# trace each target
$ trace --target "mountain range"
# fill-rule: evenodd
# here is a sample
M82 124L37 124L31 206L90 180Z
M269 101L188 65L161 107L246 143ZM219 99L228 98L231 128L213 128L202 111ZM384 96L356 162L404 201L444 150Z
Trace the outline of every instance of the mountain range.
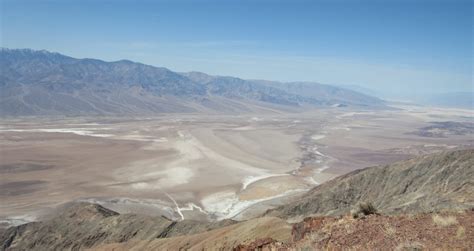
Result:
M304 82L285 83L260 80L246 80L234 77L214 76L199 72L179 73L160 67L156 67L126 60L110 62L94 59L77 59L57 53L27 49L13 49L1 48L0 53L0 116L52 115L115 115L122 114L145 115L164 113L229 112L234 113L268 111L297 111L308 108L332 106L350 106L370 108L386 107L384 101L374 97L343 88L316 83Z

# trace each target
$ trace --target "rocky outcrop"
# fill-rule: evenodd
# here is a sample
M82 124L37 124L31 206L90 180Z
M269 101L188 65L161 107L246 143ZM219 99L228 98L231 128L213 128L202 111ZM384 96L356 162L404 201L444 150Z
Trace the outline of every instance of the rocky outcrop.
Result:
M186 220L178 222L174 222L162 217L153 217L142 215L125 214L121 215L96 204L82 203L78 203L70 206L53 219L41 222L34 222L7 229L0 233L1 250L78 250L92 247L104 243L119 243L128 241L132 239L149 240L160 238L170 237L203 232L229 225L235 222L230 220L215 222L206 222L190 221Z
M93 250L115 250L113 251L130 250L230 250L240 245L246 245L251 244L254 240L267 239L272 239L280 243L287 243L291 241L291 225L281 219L273 217L262 217L238 223L228 226L201 233L180 236L167 238L155 239L151 241L143 241L136 239L123 243L115 243L96 246Z
M474 211L450 213L390 216L372 215L366 217L355 219L349 215L341 217L317 217L307 218L302 222L293 225L292 236L292 241L285 243L270 239L257 239L249 244L236 246L235 250L247 251L262 250L344 250L348 248L355 250L472 250L474 246Z
M271 238L264 238L262 239L258 239L254 241L249 244L245 245L244 244L240 244L232 250L237 251L246 251L261 250L267 247L272 247L276 246L279 242ZM272 249L267 249L270 250Z

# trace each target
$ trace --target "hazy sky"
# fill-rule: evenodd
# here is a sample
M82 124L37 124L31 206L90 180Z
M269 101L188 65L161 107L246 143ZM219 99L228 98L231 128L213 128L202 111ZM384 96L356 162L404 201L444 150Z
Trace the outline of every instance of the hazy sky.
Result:
M244 78L290 81L303 80L330 84L357 85L384 92L389 97L420 95L427 92L473 91L473 30L473 1L449 0L432 1L410 0L358 1L354 0L312 1L273 1L269 0L239 1L222 0L208 1L149 1L59 0L43 1L1 0L1 43L3 47L45 49L81 58L88 57L109 61L127 59L169 68L176 71L201 71L212 74L237 76Z

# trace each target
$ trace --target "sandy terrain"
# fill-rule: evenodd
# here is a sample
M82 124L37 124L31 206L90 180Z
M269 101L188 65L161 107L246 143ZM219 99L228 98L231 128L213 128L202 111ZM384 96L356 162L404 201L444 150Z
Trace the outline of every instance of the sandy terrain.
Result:
M120 212L134 212L157 215L162 214L170 218L217 219L229 218L242 219L282 202L287 197L302 193L331 178L358 168L387 163L425 153L474 145L473 134L457 135L462 129L443 137L425 137L423 133L412 133L418 129L430 126L432 122L454 121L472 123L472 112L463 110L433 109L418 107L400 107L402 110L380 111L355 111L340 109L328 109L303 113L230 116L204 115L171 115L149 118L36 118L2 119L0 130L0 219L2 223L15 224L32 220L50 212L52 208L73 200L95 201Z

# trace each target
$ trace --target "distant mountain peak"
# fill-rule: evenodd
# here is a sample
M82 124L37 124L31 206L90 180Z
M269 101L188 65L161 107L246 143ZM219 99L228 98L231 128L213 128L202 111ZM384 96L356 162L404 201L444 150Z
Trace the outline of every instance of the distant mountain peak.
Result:
M14 49L3 47L1 47L1 52L6 53L4 52L14 53L33 54L38 54L49 55L47 54L56 55L62 55L59 53L55 52L51 52L47 50L43 49L41 50L37 50L26 48L18 49Z
M115 61L114 62L114 63L118 63L131 64L136 64L138 63L130 60L124 59L121 60Z

